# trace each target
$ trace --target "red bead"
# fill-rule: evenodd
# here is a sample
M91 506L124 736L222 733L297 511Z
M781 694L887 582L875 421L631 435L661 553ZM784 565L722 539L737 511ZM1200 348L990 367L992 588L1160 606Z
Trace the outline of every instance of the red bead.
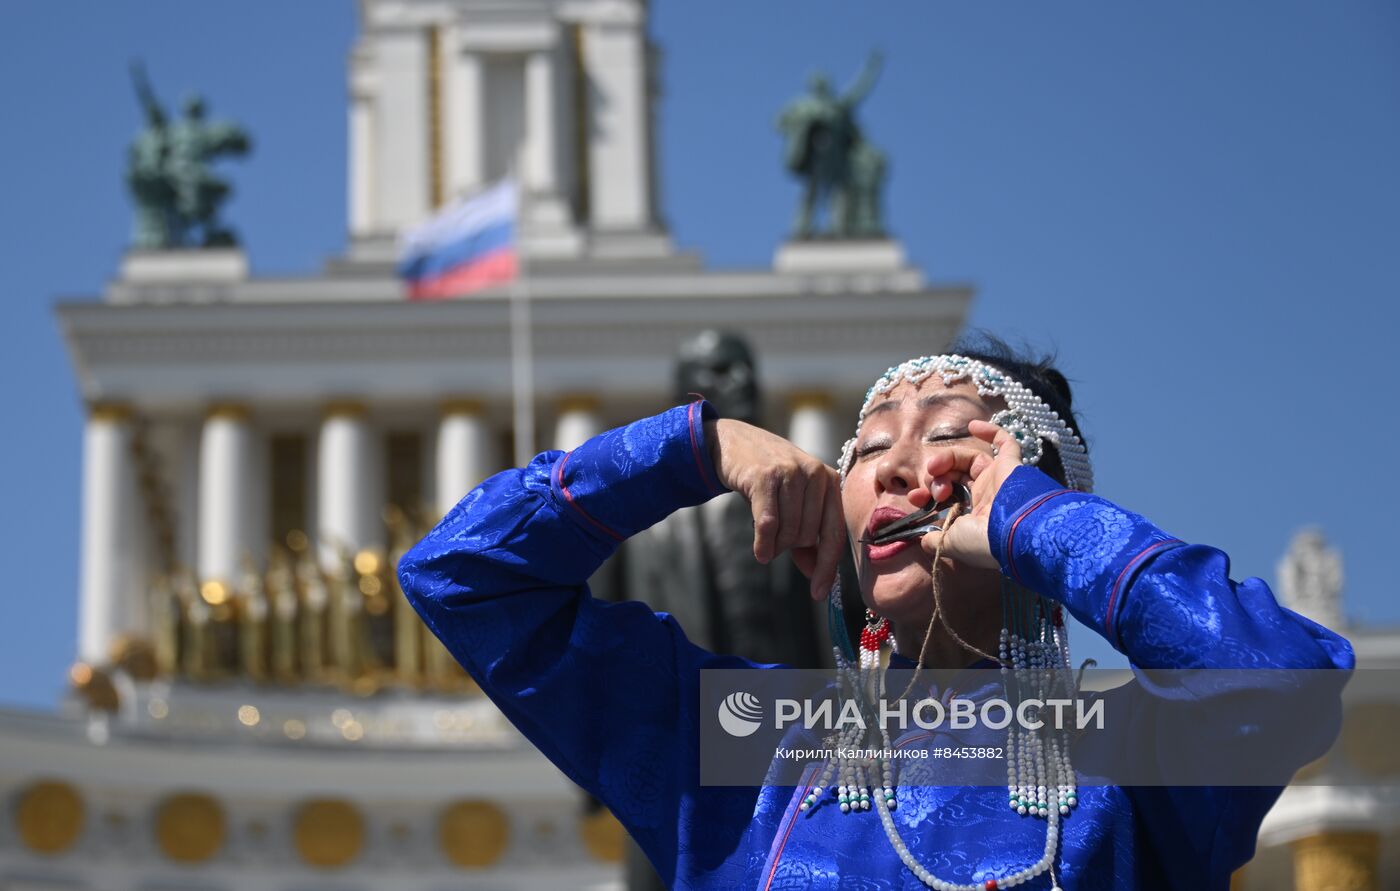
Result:
M997 881L994 879L987 879L984 886L987 891L995 891L998 887Z

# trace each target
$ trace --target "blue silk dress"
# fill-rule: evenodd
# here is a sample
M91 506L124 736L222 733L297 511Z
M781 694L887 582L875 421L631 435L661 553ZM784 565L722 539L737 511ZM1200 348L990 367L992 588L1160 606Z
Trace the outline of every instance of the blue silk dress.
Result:
M545 451L524 468L500 472L470 492L398 564L401 586L427 625L514 725L560 769L612 809L670 887L778 891L915 891L924 887L899 860L874 813L843 815L833 806L797 811L806 788L700 786L698 766L698 672L705 668L772 668L708 652L690 643L676 621L637 602L609 603L592 598L585 582L623 540L675 511L724 492L708 456L703 423L714 411L703 399L606 432L570 452ZM1355 658L1346 639L1280 606L1262 580L1231 581L1228 557L1217 549L1182 542L1102 498L1067 490L1037 469L1021 466L1005 481L994 503L988 537L1004 574L1059 602L1142 668L1353 668ZM1225 889L1232 871L1252 856L1259 823L1281 791L1279 787L1080 787L1080 804L1063 823L1054 872L1065 889L1154 888ZM1010 811L1004 786L901 787L896 823L909 849L933 874L946 881L977 882L1014 873L1041 857L1046 823ZM1340 702L1314 718L1296 749L1299 766L1327 749L1339 728ZM1048 872L1020 887L1051 888ZM1228 744L1233 728L1220 728L1214 744Z

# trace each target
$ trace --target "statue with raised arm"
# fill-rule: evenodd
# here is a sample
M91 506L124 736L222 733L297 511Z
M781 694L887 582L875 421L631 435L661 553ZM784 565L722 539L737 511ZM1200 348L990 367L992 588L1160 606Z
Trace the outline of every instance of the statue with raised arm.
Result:
M844 94L836 95L826 74L816 73L809 80L809 93L790 102L779 117L778 128L785 138L784 165L802 180L803 191L793 235L798 238L810 238L822 235L839 238L876 238L884 235L879 196L886 170L885 154L865 140L854 113L876 83L883 61L880 52L872 52L860 74ZM826 230L818 230L817 217L824 204L828 213Z
M133 61L131 71L136 93L144 114L145 127L130 144L125 177L136 207L132 243L136 248L159 248L173 245L173 192L166 172L169 143L167 116L153 93L143 64Z
M233 123L206 120L204 100L196 95L186 99L181 120L172 121L156 97L142 64L132 63L133 83L145 117L145 127L132 142L128 154L126 177L136 208L132 246L153 249L236 244L234 232L219 222L218 209L231 193L231 186L211 171L211 163L223 155L242 156L250 150L251 142L245 130Z

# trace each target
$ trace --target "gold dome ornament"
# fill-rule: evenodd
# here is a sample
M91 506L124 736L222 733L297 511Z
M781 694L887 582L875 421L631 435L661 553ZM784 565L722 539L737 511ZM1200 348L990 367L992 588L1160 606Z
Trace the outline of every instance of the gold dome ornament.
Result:
M438 821L439 844L445 857L457 866L465 868L480 868L489 867L500 859L508 846L510 833L509 819L504 810L493 802L483 800L458 801L443 810Z
M119 709L120 699L118 692L109 675L105 670L94 667L84 662L77 662L69 669L69 679L73 690L87 705L90 709L107 712L115 712Z
M17 797L15 808L15 821L21 841L30 850L40 854L53 855L65 852L75 844L81 834L85 820L84 804L78 792L66 782L54 780L32 782Z
M115 639L110 649L110 663L116 668L123 671L136 681L151 681L157 676L157 663L155 647L147 640L136 635L124 634Z
M337 799L319 799L306 802L298 810L294 819L294 840L296 848L303 861L310 865L323 868L337 868L345 865L358 856L363 846L364 824L359 811L349 802Z
M202 863L214 857L222 846L226 835L226 822L223 809L211 796L199 793L184 793L166 797L158 807L155 815L154 832L159 848L170 860L181 863Z

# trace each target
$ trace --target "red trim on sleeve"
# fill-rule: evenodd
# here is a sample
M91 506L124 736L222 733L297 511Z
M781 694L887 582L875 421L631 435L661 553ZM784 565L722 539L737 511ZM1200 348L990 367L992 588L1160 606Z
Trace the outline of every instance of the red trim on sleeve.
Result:
M1120 572L1111 589L1107 604L1104 622L1105 634L1110 640L1114 637L1113 630L1114 620L1116 611L1115 607L1122 583L1129 575L1133 569L1153 553L1169 545L1182 544L1179 539L1170 539L1162 541L1158 541L1146 547L1130 560Z
M688 424L693 455L698 472L712 494L719 494L720 490L706 471L700 452L699 444L696 434L696 427L695 410L699 403L691 402L688 408Z
M1013 547L1015 534L1020 523L1031 513L1053 497L1071 492L1071 489L1060 489L1045 494L1034 501L1017 516L1008 529L1004 551L1006 556L1007 563L1011 568L1013 576L1018 583L1023 583L1015 564Z
M591 516L575 501L567 486L563 481L564 468L572 453L571 451L562 457L557 466L556 476L560 490L568 504L590 523L619 542L626 538Z

